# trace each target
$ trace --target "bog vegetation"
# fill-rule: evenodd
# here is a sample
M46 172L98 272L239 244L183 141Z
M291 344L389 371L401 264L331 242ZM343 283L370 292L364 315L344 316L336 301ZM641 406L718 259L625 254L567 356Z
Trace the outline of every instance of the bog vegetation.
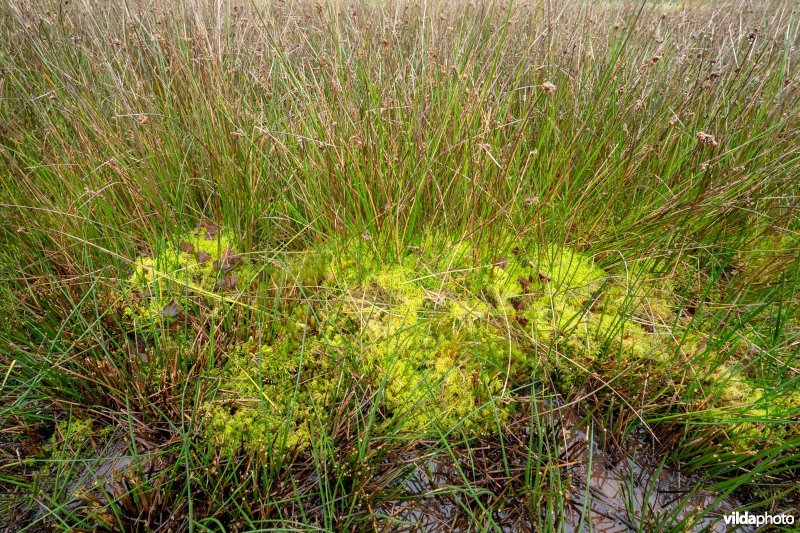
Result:
M733 510L778 513L797 508L800 473L800 278L798 196L800 189L800 14L793 2L484 1L188 2L1 0L0 22L0 521L20 530L218 531L268 528L588 530L598 527L677 531L721 527L722 514Z

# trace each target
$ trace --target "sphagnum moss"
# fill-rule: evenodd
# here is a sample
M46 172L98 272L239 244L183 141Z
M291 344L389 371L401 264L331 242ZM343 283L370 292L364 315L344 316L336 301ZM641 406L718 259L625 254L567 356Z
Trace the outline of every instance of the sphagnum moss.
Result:
M126 287L131 304L126 309L126 313L143 324L158 318L174 318L179 312L179 303L200 298L213 307L227 295L247 288L257 275L247 258L238 253L229 231L202 222L194 231L174 237L160 244L151 255L138 257L134 265L134 271L127 280Z
M419 245L398 262L384 261L367 249L344 246L346 259L333 246L292 254L277 268L254 282L278 287L295 295L281 309L282 314L271 336L232 344L220 358L221 366L206 377L216 383L214 396L205 403L204 431L211 445L230 455L242 451L266 457L272 449L308 449L316 429L330 423L329 413L340 397L343 371L353 372L382 392L374 399L386 408L381 424L417 438L458 430L471 437L495 433L516 411L515 390L527 384L552 385L565 394L575 393L589 379L611 380L621 369L647 367L647 378L660 377L674 384L670 376L682 359L674 337L662 335L650 320L675 320L674 295L620 274L608 274L582 254L567 248L547 246L526 250L510 245L499 260L481 261L474 245L463 241L448 247L458 252L444 259ZM152 317L163 318L162 308L177 292L197 287L200 292L218 291L223 257L237 257L229 233L219 230L210 240L200 232L183 237L178 247L141 261L129 283L140 293L152 288L161 278L191 280L182 286L172 281L168 290L151 297ZM235 262L228 271L255 271L257 265ZM738 386L754 392L753 387L737 377ZM216 300L210 298L205 312L213 313ZM197 261L196 253L207 254L206 262ZM722 394L720 408L730 395ZM657 303L641 310L651 300Z

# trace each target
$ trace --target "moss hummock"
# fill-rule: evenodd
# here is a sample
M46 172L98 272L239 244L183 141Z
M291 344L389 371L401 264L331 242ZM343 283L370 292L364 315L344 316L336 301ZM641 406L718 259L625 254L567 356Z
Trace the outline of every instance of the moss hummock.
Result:
M271 304L268 333L231 343L203 377L214 384L204 403L204 436L213 447L230 454L242 451L266 457L275 449L307 449L341 404L347 387L361 387L379 408L376 423L392 433L424 438L458 430L468 437L498 432L512 417L521 391L544 386L568 395L588 384L606 383L625 373L629 380L648 379L661 383L665 394L678 395L676 374L685 371L686 353L703 346L702 336L691 332L678 335L676 296L668 283L648 283L642 266L609 273L598 267L590 257L562 246L497 246L490 255L469 241L445 242L428 236L394 261L383 260L366 242L336 243L313 250L278 255L260 277L252 274L260 270L237 251L227 231L204 225L153 257L140 259L128 283L148 303L132 312L138 319L161 320L180 294L196 293L206 304L193 312L211 317L230 294L238 297L245 284L258 295L277 294L277 305ZM728 400L758 404L757 388L742 379L728 386L715 403L722 409ZM219 281L237 277L223 287Z

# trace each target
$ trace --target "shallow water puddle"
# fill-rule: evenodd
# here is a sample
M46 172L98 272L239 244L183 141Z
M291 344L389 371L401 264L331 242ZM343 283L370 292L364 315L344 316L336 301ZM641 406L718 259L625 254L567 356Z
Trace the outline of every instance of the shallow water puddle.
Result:
M683 523L695 530L722 532L727 530L720 516L740 506L732 498L722 499L710 492L699 489L696 480L675 470L661 467L656 459L646 453L634 451L626 457L617 460L600 450L596 442L590 443L587 431L571 431L570 445L563 456L570 464L562 471L570 485L569 505L566 510L565 527L566 531L593 531L605 533L625 532L642 528L658 530Z
M615 457L602 451L576 413L563 410L559 416L553 416L547 426L558 435L559 463L562 486L567 488L562 521L552 526L562 531L615 533L636 530L661 530L676 526L689 530L720 532L727 531L721 516L741 506L732 498L722 498L711 492L698 488L698 480L672 469L661 467L657 459L645 451L644 440L630 443L630 450ZM450 455L404 457L415 466L402 484L402 496L386 503L377 513L388 517L386 528L399 531L444 531L466 528L477 523L489 524L488 516L504 531L531 531L538 521L531 518L530 504L524 496L524 456L516 460L510 449L506 450L507 469L502 466L500 447L475 449L454 461ZM465 479L470 481L471 489L464 489Z

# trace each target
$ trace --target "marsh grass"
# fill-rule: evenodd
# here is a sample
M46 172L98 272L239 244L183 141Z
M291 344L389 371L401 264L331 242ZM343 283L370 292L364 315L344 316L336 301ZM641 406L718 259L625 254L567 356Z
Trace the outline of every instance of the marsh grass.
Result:
M728 507L780 512L797 503L800 401L785 403L798 391L798 173L798 11L792 2L335 2L18 2L0 1L0 262L1 520L18 528L213 531L250 528L403 529L424 519L430 528L591 529L590 478L579 489L569 475L574 432L586 427L597 447L581 458L590 477L595 453L625 461L637 444L659 465L678 469ZM222 453L204 437L205 405L228 401L221 369L235 347L250 338L268 344L283 336L289 310L322 324L341 302L376 299L357 284L326 292L297 278L296 259L325 249L338 261L393 266L433 236L431 267L418 273L445 301L459 275L454 243L471 242L470 267L481 273L514 247L537 251L541 262L557 249L577 250L626 288L601 344L611 346L631 322L674 343L673 365L617 356L598 364L572 356L509 318L495 318L510 343L523 343L533 359L559 361L573 372L568 385L541 372L504 387L519 407L510 421L496 414L491 434L477 437L460 424L420 436L407 431L415 406L400 414L387 411L391 374L375 380L358 372L365 338L352 335L327 353L337 360L327 401L309 419L321 419L303 450L286 445L295 427L288 415L264 456ZM154 317L131 324L128 280L139 257L161 257L202 220L227 228L259 279L227 297L162 278L183 314L173 321ZM624 525L639 530L685 530L719 517L715 504L696 511L687 495L661 513L623 497ZM588 302L559 327L573 331L595 304ZM91 421L89 437L75 438L69 420ZM504 397L489 396L481 410L500 414ZM298 354L313 362L311 336L302 335ZM285 384L297 396L304 388L300 372ZM388 356L401 359L405 351L399 336ZM431 474L434 460L447 465L444 474ZM108 454L129 459L112 467Z

